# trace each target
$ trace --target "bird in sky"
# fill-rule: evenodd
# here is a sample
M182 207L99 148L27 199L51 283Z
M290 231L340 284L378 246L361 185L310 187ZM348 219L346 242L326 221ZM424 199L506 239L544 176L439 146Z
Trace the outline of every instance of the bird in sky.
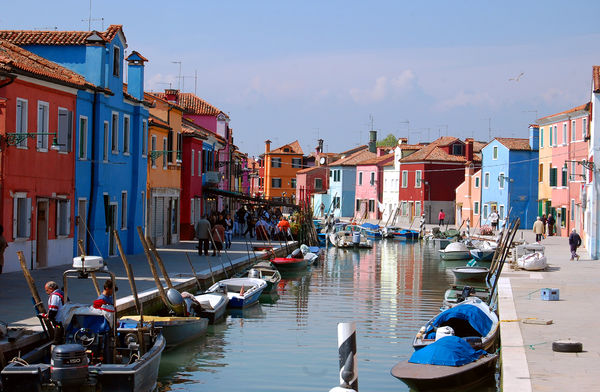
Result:
M524 74L522 71L518 76L513 78L509 78L508 81L514 81L518 82L520 79Z

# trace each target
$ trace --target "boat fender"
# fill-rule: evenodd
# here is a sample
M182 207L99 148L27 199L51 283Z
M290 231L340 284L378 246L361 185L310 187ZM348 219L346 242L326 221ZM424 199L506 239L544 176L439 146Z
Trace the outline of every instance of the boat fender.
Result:
M583 351L583 347L581 342L575 342L568 340L560 340L552 342L552 350L556 352L578 353Z
M244 291L244 286L243 284L240 290L240 295L243 295L245 290Z

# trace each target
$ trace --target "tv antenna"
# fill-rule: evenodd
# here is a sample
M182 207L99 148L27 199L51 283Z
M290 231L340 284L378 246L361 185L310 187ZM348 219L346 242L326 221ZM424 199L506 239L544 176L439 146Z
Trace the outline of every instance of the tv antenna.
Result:
M89 7L89 15L87 19L82 19L81 21L83 22L87 21L88 23L88 31L91 31L91 25L92 21L101 21L102 23L102 31L104 31L104 18L92 18L92 0L90 0Z
M182 77L181 72L182 62L180 61L171 61L171 63L175 64L179 64L178 84L178 90L182 91L181 90L181 83Z

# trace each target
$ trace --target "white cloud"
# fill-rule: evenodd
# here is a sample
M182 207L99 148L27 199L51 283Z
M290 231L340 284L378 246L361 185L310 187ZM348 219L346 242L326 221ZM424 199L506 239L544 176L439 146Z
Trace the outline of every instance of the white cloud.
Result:
M441 111L445 111L460 107L473 106L488 107L497 105L496 103L489 93L485 92L467 92L463 90L452 96L452 97L440 100L435 106L435 108Z
M409 69L404 71L399 75L389 79L385 76L380 76L376 78L373 86L367 89L353 88L349 89L349 94L356 103L367 103L380 102L388 98L392 95L405 92L409 90L413 87L416 78L414 72Z

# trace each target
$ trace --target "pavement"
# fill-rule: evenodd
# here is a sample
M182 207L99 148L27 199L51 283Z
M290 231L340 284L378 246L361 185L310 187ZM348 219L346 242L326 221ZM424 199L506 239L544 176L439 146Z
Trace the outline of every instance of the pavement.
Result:
M194 286L195 282L190 265L187 260L186 252L200 280L211 284L211 270L214 275L226 273L231 274L237 264L237 270L250 259L265 257L266 252L253 252L252 246L264 246L270 244L254 239L234 236L231 248L221 252L221 256L205 256L198 256L196 241L182 241L176 244L157 248L174 287ZM14 327L41 328L34 309L30 292L22 271L0 274L0 319ZM137 290L141 297L157 297L157 291L155 282L145 254L127 255L127 261L132 267ZM119 311L132 301L131 291L123 261L117 256L106 259L109 270L115 274L118 290L116 294L117 307ZM45 282L52 280L63 286L63 272L71 267L71 263L48 268L32 270L30 272L35 282L39 294L47 309L47 296L44 290ZM90 279L69 279L67 293L71 301L81 303L90 303L98 296ZM275 248L283 248L280 252L286 252L286 243L272 242ZM98 281L101 288L108 275L98 274ZM164 287L166 287L165 280L161 279ZM159 276L161 270L157 268Z

